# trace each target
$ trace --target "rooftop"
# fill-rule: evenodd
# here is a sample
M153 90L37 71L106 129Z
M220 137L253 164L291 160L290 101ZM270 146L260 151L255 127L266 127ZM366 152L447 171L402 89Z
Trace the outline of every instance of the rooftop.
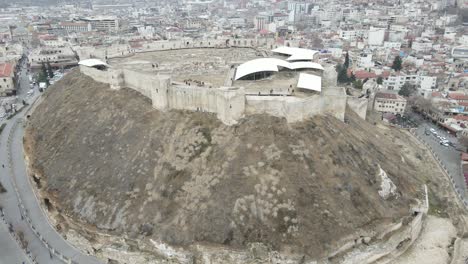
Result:
M375 97L378 98L387 99L391 99L395 100L398 99L402 99L404 98L395 93L385 92L380 92L378 93L377 93Z
M0 77L12 77L13 69L13 64L9 63L3 63L1 64L0 65Z
M449 93L448 98L456 100L468 100L468 95L467 95L463 93Z

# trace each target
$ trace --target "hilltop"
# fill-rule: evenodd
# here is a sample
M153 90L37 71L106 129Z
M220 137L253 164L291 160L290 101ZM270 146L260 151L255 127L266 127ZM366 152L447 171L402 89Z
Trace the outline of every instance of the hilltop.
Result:
M304 122L289 124L283 119L264 115L258 115L243 119L235 126L225 126L213 114L178 111L161 112L153 109L148 99L129 89L114 91L75 70L47 91L43 102L31 117L26 133L25 142L31 168L36 182L40 182L42 196L47 199L52 214L60 215L59 222L60 229L83 227L86 231L83 235L92 241L93 230L131 239L150 239L186 249L195 243L241 249L253 242L260 242L275 250L315 257L324 257L333 252L343 239L360 233L370 236L374 231L408 217L412 208L421 197L422 185L434 176L433 165L423 164L424 153L416 144L399 131L379 128L362 120L350 111L346 123L329 116L318 116Z

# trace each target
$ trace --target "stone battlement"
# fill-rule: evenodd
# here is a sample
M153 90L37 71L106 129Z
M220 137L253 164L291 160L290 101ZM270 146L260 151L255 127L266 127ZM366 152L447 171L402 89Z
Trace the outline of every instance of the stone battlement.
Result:
M170 76L154 75L147 73L141 73L126 69L110 68L106 70L99 70L95 68L80 65L80 71L96 81L109 84L112 89L130 88L151 99L154 108L163 111L174 109L180 110L199 111L213 113L226 125L233 125L245 116L256 114L266 114L284 118L289 122L298 122L312 117L316 115L331 115L343 121L346 109L347 97L343 88L329 87L321 93L304 98L299 98L292 96L264 96L246 95L244 87L222 87L214 88L191 86L172 83Z

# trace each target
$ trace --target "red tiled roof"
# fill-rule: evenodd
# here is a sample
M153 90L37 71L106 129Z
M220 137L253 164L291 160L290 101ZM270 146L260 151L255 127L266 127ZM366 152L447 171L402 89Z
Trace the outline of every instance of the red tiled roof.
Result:
M457 130L450 126L443 123L441 123L439 122L440 125L448 130L452 132L456 132L454 133L458 132Z
M441 92L432 92L431 95L431 97L442 97L442 96Z
M468 121L468 116L461 115L457 115L453 117L453 119L461 121Z
M366 71L364 70L358 70L360 71L355 71L354 74L357 80L358 79L363 79L370 78L368 79L375 78L378 76L375 73Z
M378 98L392 99L396 99L398 98L396 94L390 93L384 93L381 92L377 93L375 97Z
M468 107L468 102L458 102L458 105L466 107Z
M464 161L468 161L468 153L462 152L461 159Z
M13 65L9 63L2 63L4 64L0 64L0 77L11 77L12 75L13 69Z
M383 78L388 78L390 76L391 72L389 71L385 71L379 76Z
M468 95L461 93L449 93L448 97L455 100L468 100Z

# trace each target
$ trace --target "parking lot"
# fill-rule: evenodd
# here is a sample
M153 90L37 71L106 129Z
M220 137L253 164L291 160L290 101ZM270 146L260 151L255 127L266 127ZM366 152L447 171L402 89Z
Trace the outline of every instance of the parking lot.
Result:
M466 193L466 186L464 178L462 174L461 167L461 152L459 151L460 147L458 140L455 135L449 133L435 124L427 120L420 120L421 122L419 126L417 127L415 132L417 133L419 137L427 143L440 159L447 169L447 170L453 177L455 181L456 186L461 192L466 201L467 198ZM450 142L449 144L441 144L440 136L444 138Z

